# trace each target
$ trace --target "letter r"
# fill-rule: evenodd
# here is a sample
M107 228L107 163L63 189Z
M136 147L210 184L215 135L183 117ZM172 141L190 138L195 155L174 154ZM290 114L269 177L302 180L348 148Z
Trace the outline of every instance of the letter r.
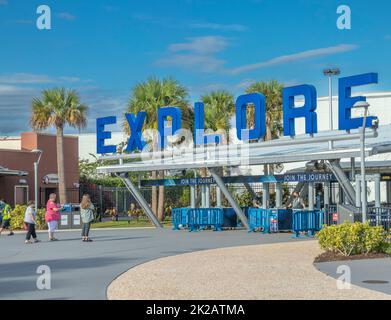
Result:
M284 129L284 136L290 136L292 137L296 135L295 128L295 119L305 117L305 126L306 134L312 134L317 133L317 115L315 111L317 107L317 95L316 88L311 85L301 85L283 89L283 107ZM295 96L304 96L304 105L300 107L295 107Z

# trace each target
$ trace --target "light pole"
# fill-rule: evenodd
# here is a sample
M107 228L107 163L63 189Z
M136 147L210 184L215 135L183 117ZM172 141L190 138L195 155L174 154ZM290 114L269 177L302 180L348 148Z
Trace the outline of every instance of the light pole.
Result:
M361 130L360 144L361 154L361 196L362 216L362 221L364 224L367 220L367 191L366 187L365 158L365 137L366 123L368 111L368 109L370 105L368 102L364 101L360 101L356 103L355 103L353 107L354 108L358 109L359 108L364 108L363 125L360 130Z
M43 151L38 149L34 149L30 151L34 153L39 153L38 161L34 162L34 182L35 202L35 207L37 211L38 209L38 166L43 153Z
M330 131L333 131L333 105L332 98L333 100L332 81L332 77L335 76L340 75L341 71L337 68L332 69L328 68L323 70L323 74L328 77L329 81L329 127ZM333 150L333 141L329 141L329 150Z

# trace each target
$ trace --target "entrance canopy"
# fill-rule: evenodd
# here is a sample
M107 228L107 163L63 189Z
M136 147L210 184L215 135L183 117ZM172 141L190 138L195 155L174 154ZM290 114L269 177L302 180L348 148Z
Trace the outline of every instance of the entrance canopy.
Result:
M214 146L210 147L179 150L170 150L162 152L156 152L153 159L141 159L141 154L128 154L100 157L100 160L132 160L132 162L127 162L116 165L101 166L97 168L98 173L111 173L144 172L159 170L176 170L187 169L228 167L299 162L322 160L338 160L346 158L360 158L360 133L356 131L351 133L327 132L313 136L298 136L294 138L282 138L277 140L232 146ZM365 153L367 157L383 153L391 152L391 125L381 127L377 130L366 130L366 146ZM334 141L334 148L329 150L328 141Z

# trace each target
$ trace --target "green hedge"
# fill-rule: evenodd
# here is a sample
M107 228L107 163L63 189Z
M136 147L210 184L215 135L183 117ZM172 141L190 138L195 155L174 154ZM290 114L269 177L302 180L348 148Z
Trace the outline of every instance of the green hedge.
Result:
M25 213L27 206L23 205L17 205L13 210L11 213L11 227L15 230L21 230L23 229ZM37 213L36 225L37 229L47 229L47 226L45 220L45 209L39 209Z
M361 254L382 253L388 250L387 238L387 234L382 227L372 227L367 224L359 223L358 222L353 224L347 222L341 225L325 226L317 235L321 249L341 254L345 256L349 256Z

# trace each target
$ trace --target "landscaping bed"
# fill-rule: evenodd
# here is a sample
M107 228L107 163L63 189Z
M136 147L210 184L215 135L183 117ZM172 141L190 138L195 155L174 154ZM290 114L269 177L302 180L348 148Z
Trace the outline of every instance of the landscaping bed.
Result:
M368 259L374 259L391 258L391 254L381 253L357 254L358 255L349 256L345 256L339 253L331 252L324 252L315 258L314 263L332 262L339 261L363 260Z
M347 222L339 225L325 226L317 235L320 247L325 251L323 253L316 257L314 263L338 261L344 261L370 259L391 258L391 249L390 234L380 226L372 227L365 223L365 224L357 222L352 224Z

